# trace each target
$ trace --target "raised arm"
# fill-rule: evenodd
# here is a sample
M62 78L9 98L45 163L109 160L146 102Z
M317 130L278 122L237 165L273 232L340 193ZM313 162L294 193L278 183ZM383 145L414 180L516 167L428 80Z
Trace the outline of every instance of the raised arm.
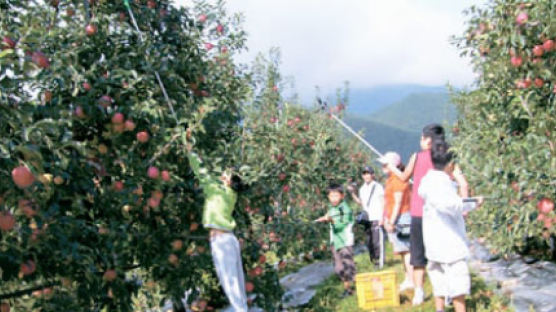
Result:
M201 185L205 185L210 183L214 183L215 181L208 171L203 165L203 161L202 160L195 152L189 151L187 154L191 168L198 179Z
M468 183L461 169L458 164L455 164L455 167L452 175L454 179L458 184L459 186L459 193L462 198L466 198L469 197Z
M409 181L413 173L415 166L416 158L416 154L413 154L410 158L410 159L404 171L402 172L397 168L396 167L389 164L387 165L389 170L395 174L398 178L405 182Z

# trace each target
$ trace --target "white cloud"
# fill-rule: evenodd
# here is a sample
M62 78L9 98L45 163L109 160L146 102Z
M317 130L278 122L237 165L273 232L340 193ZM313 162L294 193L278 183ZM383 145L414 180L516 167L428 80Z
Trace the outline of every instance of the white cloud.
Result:
M473 4L484 4L485 0L465 0L455 1L433 0L391 0L387 1L369 0L282 0L278 1L256 0L237 0L228 2L227 7L233 12L244 12L246 19L245 28L249 35L247 44L250 51L240 58L245 61L250 60L259 52L264 52L275 45L281 48L284 74L294 76L299 90L302 94L311 93L314 85L321 85L325 90L340 86L344 80L349 80L354 88L396 83L413 83L433 85L441 85L449 82L459 86L472 83L473 75L467 61L460 58L457 49L449 43L450 36L463 34L465 18L461 11Z

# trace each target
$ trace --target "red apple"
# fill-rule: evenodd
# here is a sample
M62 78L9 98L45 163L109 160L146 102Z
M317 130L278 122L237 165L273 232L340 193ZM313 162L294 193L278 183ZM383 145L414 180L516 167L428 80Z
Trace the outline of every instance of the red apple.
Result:
M209 51L215 46L211 43L205 43L204 45L206 50Z
M104 95L99 99L99 103L102 107L107 108L112 104L113 100L110 96L106 95Z
M266 257L263 253L263 255L260 255L259 260L258 258L259 263L264 264L266 263Z
M139 131L136 136L138 141L142 143L146 143L149 139L149 135L148 132L144 131Z
M32 274L35 272L36 268L35 262L33 260L29 260L20 265L20 272L25 276L27 276Z
M245 288L246 292L252 292L254 289L254 285L253 283L248 281L248 282L245 283Z
M157 167L153 166L151 166L150 168L149 166L147 173L149 178L154 179L158 179L159 175L159 169Z
M82 118L86 117L85 116L85 114L82 107L81 106L77 106L75 109L74 113L77 117Z
M200 23L204 23L207 19L207 16L204 14L203 14L199 16L198 20Z
M281 181L285 180L287 176L286 173L282 172L283 173L280 173L278 177L280 181Z
M223 53L224 54L228 52L228 48L226 46L222 46L221 49L221 53Z
M172 249L176 251L179 250L181 250L183 246L183 241L179 239L177 239L173 241L171 245L172 245Z
M46 90L43 95L43 100L44 98L45 103L50 103L52 99L52 92L48 90Z
M289 192L290 189L289 185L284 185L282 188L283 192L285 193Z
M537 204L537 208L539 211L540 212L544 214L548 214L554 210L554 203L551 199L544 197L546 198L542 198Z
M554 41L549 39L544 42L542 46L545 52L551 52L554 47Z
M520 25L522 25L527 22L528 18L528 14L525 12L520 12L516 17L516 23Z
M117 276L117 274L115 270L111 269L107 270L106 270L103 275L103 280L108 281L106 282L111 282L115 280Z
M115 181L113 185L113 189L118 192L121 192L124 188L124 183L121 181Z
M191 223L189 228L190 232L194 232L199 228L199 224L194 222L195 223Z
M0 305L0 312L10 312L10 305L8 303L4 302L3 301Z
M169 171L165 170L164 169L161 173L161 176L162 180L167 182L171 180L171 177Z
M147 7L151 9L155 9L157 5L155 1L153 0L148 0L147 3Z
M544 52L543 47L542 45L536 45L533 49L533 51L532 49L533 55L534 55L538 57L542 56Z
M279 91L278 90L278 85L277 87L276 85L272 87L272 90L275 92Z
M275 123L279 120L275 117L271 117L270 120L271 123Z
M126 132L127 131L132 131L134 130L136 126L134 122L131 120L126 120L124 124Z
M26 166L20 166L15 168L14 168L11 173L13 182L20 188L22 189L26 188L30 186L34 183L35 179L34 175L31 172Z
M114 124L121 124L123 123L125 118L123 114L119 112L116 112L112 117L111 122Z
M518 56L515 56L511 57L511 62L512 66L517 67L518 67L522 65L523 61L522 57Z
M26 217L31 218L37 214L37 212L34 208L33 210L33 205L31 201L26 199L21 199L19 200L18 201L18 209L21 210L24 215L26 215Z
M537 78L534 80L534 84L537 88L541 88L544 84L544 83L543 79L539 78Z
M222 34L224 30L224 29L223 25L219 24L220 25L217 25L216 29L219 34Z
M16 45L16 42L11 39L10 37L4 36L2 42L2 50L7 49L14 49Z
M83 81L82 86L85 91L87 91L91 90L92 86L91 87L90 83L86 82L84 82Z
M15 219L12 214L8 211L4 211L0 212L0 230L5 231L9 231L13 229L15 225Z
M31 56L32 62L36 64L38 67L43 68L49 68L50 64L50 63L46 55L39 51L34 51Z
M173 265L176 266L178 265L179 261L179 260L178 256L174 254L170 254L168 258L168 262Z
M98 30L96 25L92 24L88 24L85 28L86 33L88 36L92 36L96 34Z
M155 197L150 197L148 200L148 206L152 208L155 208L159 206L160 204L160 199Z

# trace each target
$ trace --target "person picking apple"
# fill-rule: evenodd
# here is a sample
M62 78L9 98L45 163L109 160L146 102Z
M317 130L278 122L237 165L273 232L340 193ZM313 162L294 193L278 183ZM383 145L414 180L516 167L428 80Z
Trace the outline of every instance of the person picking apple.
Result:
M198 180L205 196L203 211L203 225L209 232L212 258L219 281L234 311L248 311L245 284L245 280L239 242L233 232L236 223L232 216L237 200L238 192L244 191L244 186L239 176L233 173L232 169L227 169L218 177L211 175L198 155L192 151L192 146L187 144L187 155L191 168Z
M418 192L424 201L423 210L423 241L428 262L427 269L429 278L433 287L436 311L444 312L445 297L452 298L455 312L466 312L465 296L470 294L470 277L467 260L470 254L467 242L465 224L463 213L474 209L482 204L483 198L478 196L475 200L459 197L453 182L454 163L452 161L453 155L445 141L437 141L432 144L431 151L431 158L434 168L428 171L421 181Z

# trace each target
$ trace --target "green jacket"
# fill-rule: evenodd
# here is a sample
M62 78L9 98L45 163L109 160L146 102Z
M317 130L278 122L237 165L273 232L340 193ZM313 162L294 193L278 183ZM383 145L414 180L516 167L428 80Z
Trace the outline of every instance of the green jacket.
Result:
M343 200L339 205L335 206L330 205L328 211L327 215L332 218L333 222L330 222L330 241L332 246L337 250L344 247L349 246L353 246L354 242L354 236L353 231L354 219L352 210L348 204Z
M205 198L202 222L205 228L213 228L227 231L231 231L235 228L236 223L232 216L233 211L237 200L237 193L230 188L226 186L217 178L213 177L209 174L207 169L202 166L202 161L197 154L190 152L188 155L189 162L192 169L197 177L202 188Z

